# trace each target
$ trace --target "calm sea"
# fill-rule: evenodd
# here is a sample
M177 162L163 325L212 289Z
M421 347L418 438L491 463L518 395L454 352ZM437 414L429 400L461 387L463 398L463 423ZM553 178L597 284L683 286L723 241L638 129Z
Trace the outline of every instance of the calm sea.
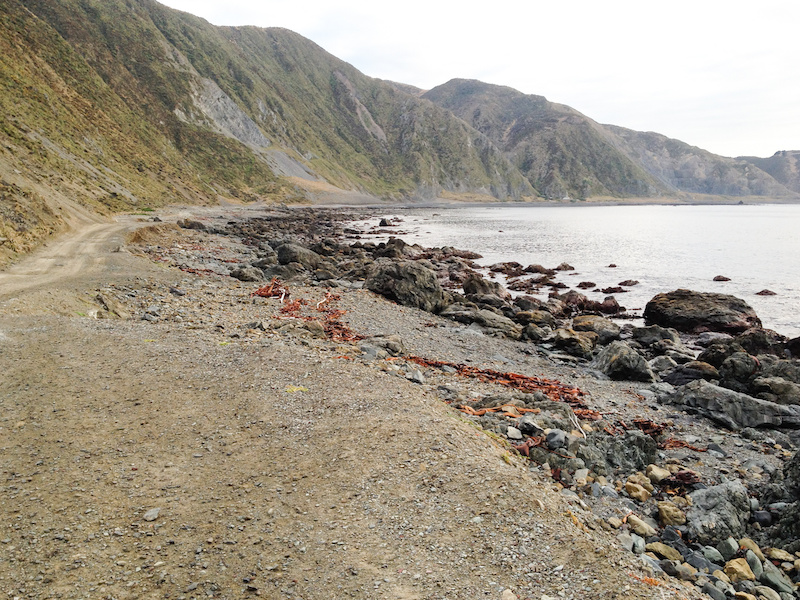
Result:
M558 279L573 288L581 281L594 281L599 288L615 286L629 278L640 282L627 293L615 294L617 301L637 315L655 294L683 287L698 291L729 293L744 299L754 308L766 327L792 337L800 336L800 205L660 206L490 206L399 210L383 216L397 216L403 221L397 228L407 242L430 246L450 245L480 253L484 257L476 262L484 266L503 261L516 261L525 265L537 263L552 268L565 261L575 267L575 271L561 273ZM605 293L584 291L590 298L602 300ZM766 289L776 292L776 296L757 296L757 292ZM728 282L713 282L716 275L730 277Z

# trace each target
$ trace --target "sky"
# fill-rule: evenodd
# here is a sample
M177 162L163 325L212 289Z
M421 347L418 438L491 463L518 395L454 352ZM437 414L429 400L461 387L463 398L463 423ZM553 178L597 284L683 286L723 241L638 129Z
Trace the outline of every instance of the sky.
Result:
M770 156L779 150L800 150L800 55L796 42L800 25L800 2L794 0L500 0L476 3L429 0L386 2L370 0L160 0L163 4L204 18L216 25L250 25L287 28L308 38L367 75L429 89L454 78L468 78L506 86L568 105L597 121L643 131L654 131L724 156Z

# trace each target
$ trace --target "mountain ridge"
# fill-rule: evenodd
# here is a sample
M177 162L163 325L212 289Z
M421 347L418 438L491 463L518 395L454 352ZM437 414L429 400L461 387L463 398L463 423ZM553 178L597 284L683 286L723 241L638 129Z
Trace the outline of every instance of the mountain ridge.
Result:
M77 204L101 214L140 210L175 202L212 203L222 198L244 202L262 199L289 202L315 198L318 189L395 201L441 197L522 201L571 198L681 197L696 193L721 193L736 196L760 194L797 198L800 190L795 159L724 159L657 136L598 124L574 109L504 87L457 79L427 91L408 85L369 77L302 36L284 28L217 27L200 18L145 0L6 0L0 24L0 262L27 251L42 239L67 226L64 214Z
M524 94L512 88L464 79L453 79L426 92L422 96L450 110L490 138L523 173L541 196L553 199L568 197L583 199L592 196L628 197L632 196L659 197L690 194L791 197L797 192L747 160L726 158L652 132L639 132L611 125L602 125L568 106L550 102L543 96Z

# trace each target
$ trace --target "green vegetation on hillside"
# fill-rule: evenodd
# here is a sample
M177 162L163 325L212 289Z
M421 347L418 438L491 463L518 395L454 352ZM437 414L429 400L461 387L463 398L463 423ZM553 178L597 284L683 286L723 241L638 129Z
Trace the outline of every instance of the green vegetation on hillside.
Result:
M426 93L410 86L370 78L303 37L282 28L220 27L149 0L5 0L0 16L0 260L28 248L63 225L60 208L75 203L97 212L133 210L176 202L211 203L222 197L244 200L296 201L309 191L331 185L388 199L459 197L522 200L538 198L646 197L693 193L792 195L798 191L796 157L761 161L724 159L668 138L600 125L571 108L507 88L457 79Z
M571 108L549 102L543 97L523 94L511 88L486 84L478 81L454 79L425 93L424 97L453 112L490 138L521 171L541 196L549 198L585 198L591 196L658 196L666 191L655 179L617 149L600 126Z

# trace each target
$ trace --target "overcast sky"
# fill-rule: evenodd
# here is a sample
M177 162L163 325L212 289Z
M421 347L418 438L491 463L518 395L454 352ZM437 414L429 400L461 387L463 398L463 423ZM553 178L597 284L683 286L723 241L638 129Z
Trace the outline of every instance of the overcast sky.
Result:
M511 87L571 106L599 122L661 133L725 156L769 156L779 150L800 150L800 52L797 45L800 27L800 3L796 0L551 0L503 0L475 3L428 0L408 0L390 3L377 0L161 0L164 4L202 17L217 25L282 26L301 34L368 75L428 89L459 76Z

